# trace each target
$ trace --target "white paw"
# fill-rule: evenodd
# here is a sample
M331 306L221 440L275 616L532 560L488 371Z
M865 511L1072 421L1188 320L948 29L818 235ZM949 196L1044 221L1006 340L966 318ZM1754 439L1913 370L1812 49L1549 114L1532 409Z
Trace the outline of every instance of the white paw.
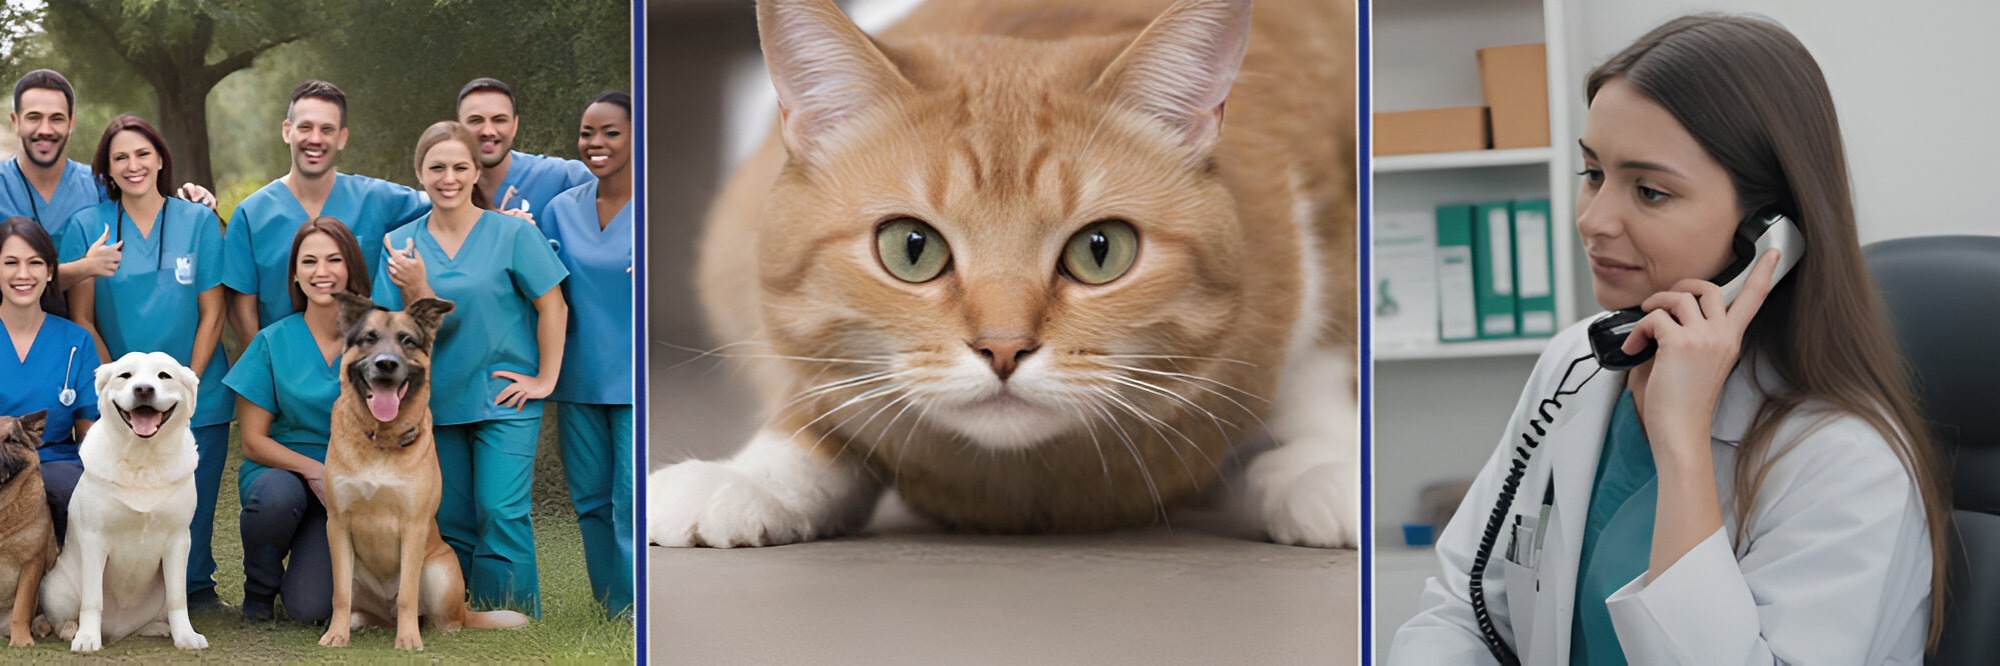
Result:
M648 478L649 538L653 544L671 547L707 546L712 547L763 546L797 543L816 537L812 519L786 506L779 498L746 476L719 463L689 460L657 471Z
M71 648L73 652L86 653L95 652L102 648L101 636L95 632L78 632L72 642Z
M208 640L202 635L191 630L181 634L177 634L173 636L173 642L177 648L186 650L205 649L209 647Z
M1301 460L1297 457L1278 455L1287 452L1282 448L1260 455L1249 467L1248 480L1252 486L1250 510L1256 513L1271 540L1282 544L1326 548L1358 548L1360 522L1358 478L1347 465L1335 462Z

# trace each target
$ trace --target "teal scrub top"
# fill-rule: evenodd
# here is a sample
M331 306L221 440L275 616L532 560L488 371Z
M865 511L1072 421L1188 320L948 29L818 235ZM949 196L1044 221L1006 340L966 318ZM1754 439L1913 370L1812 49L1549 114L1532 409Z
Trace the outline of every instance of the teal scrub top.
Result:
M338 356L330 363L323 358L302 313L295 313L258 332L228 374L225 383L240 396L273 415L269 433L271 438L295 452L323 462L330 437L331 410L339 395ZM267 467L245 457L239 473L239 494L247 494L250 485Z
M596 179L580 161L514 151L509 151L512 158L508 172L498 191L487 193L495 209L522 210L525 201L529 213L535 216L538 222L552 200L561 193L587 183L595 183ZM510 187L515 188L515 193L501 208L501 201Z
M225 271L221 280L230 290L257 296L258 327L267 327L293 313L286 282L294 233L309 220L306 211L281 179L269 183L241 202L232 214L224 240ZM334 186L320 214L340 221L354 233L363 257L357 258L363 270L369 270L371 258L380 255L384 235L429 211L429 202L420 191L387 181L336 172Z
M221 224L214 212L202 205L171 197L167 198L150 237L142 235L118 202L107 202L80 211L68 221L59 255L62 263L82 258L89 244L114 225L106 244L123 241L121 265L112 276L94 278L96 327L114 360L132 352L165 352L184 365L190 364L200 316L198 294L221 284L223 264ZM234 416L234 397L222 380L228 368L226 359L219 341L201 375L191 427L227 424Z
M520 411L493 402L512 381L490 375L500 369L530 375L538 374L537 313L532 300L557 286L569 275L541 233L527 221L487 210L476 222L454 258L447 257L430 230L431 219L428 215L388 234L389 242L398 249L413 238L416 251L423 259L429 286L440 298L454 303L454 310L443 319L433 350L431 407L436 425L457 425L484 421L540 418L541 400L528 401ZM374 278L374 301L391 310L403 310L402 294L388 276L386 249L378 257Z
M596 180L556 196L538 222L570 276L561 285L570 310L561 375L550 399L570 403L621 405L633 404L633 272L633 206L629 200L606 226L600 227L596 205L598 185Z
M19 156L0 162L0 219L19 215L36 219L52 237L56 236L71 216L81 209L107 201L102 182L95 178L89 165L68 159L53 197L44 200L29 184L19 164Z
M1638 416L1632 394L1628 389L1618 401L1609 424L1593 487L1577 570L1577 599L1572 628L1571 665L1627 664L1608 611L1607 598L1647 571L1657 502L1657 472L1647 438Z
M24 361L10 343L0 359L0 388L0 415L19 417L46 409L48 413L38 458L43 462L79 462L73 428L76 420L97 421L100 417L94 385L94 373L99 364L92 336L83 328L69 320L46 314ZM67 406L60 400L64 387L73 390L75 395Z

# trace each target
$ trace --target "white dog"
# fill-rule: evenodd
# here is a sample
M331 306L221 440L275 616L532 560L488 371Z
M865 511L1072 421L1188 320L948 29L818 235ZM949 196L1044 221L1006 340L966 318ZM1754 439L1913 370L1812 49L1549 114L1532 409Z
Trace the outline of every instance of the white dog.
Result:
M41 588L42 609L74 652L95 652L105 643L131 635L170 636L177 648L206 649L207 641L189 623L185 585L191 522L196 506L195 472L199 456L188 423L196 407L197 376L164 353L133 353L96 369L95 379L101 416L78 449L85 471L71 500L66 544Z

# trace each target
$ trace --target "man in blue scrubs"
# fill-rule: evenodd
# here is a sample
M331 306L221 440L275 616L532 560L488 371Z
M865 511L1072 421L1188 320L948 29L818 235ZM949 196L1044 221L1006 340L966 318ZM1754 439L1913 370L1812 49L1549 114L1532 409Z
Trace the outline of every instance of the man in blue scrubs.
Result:
M458 94L457 119L476 134L480 143L476 157L482 170L478 185L489 197L495 210L524 212L533 215L545 210L550 201L564 191L597 180L580 161L512 151L512 147L518 128L514 93L505 83L493 78L478 78L466 84Z
M22 154L0 162L0 217L25 216L38 221L60 247L59 231L75 212L107 200L102 182L95 178L89 165L65 158L66 145L74 128L74 87L62 74L50 69L37 69L19 78L13 89L14 110L8 117L19 139ZM82 278L110 276L115 270L122 248L117 242L107 247L94 247L86 257L60 266L61 290L66 290ZM178 196L214 208L215 198L205 187L185 183Z
M282 139L290 146L291 166L289 172L246 198L233 212L224 237L225 286L229 289L229 322L241 339L250 340L256 332L293 313L286 282L292 239L298 228L316 217L332 217L350 227L362 249L379 249L386 234L429 211L429 202L422 192L395 183L336 171L337 156L348 140L348 130L344 124L347 101L343 92L331 83L311 79L295 87L282 129ZM373 272L371 257L355 257L359 270Z

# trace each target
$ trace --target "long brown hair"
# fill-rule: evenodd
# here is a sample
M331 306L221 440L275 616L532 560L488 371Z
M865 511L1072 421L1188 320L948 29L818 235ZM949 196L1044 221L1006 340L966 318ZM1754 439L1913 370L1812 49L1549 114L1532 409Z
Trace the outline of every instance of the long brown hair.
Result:
M323 233L329 236L347 267L346 293L366 298L372 296L372 282L368 269L368 262L364 259L357 240L346 225L335 218L322 216L301 225L295 233L291 246L290 260L287 265L287 290L294 312L304 312L307 301L298 285L296 275L299 251L304 240L315 233Z
M1743 16L1695 14L1660 26L1591 72L1586 85L1587 101L1608 81L1619 78L1670 113L1730 175L1742 212L1774 204L1797 223L1809 247L1787 278L1776 284L1746 333L1745 354L1769 361L1791 390L1768 396L1745 438L1735 468L1737 543L1743 545L1756 495L1778 455L1769 450L1780 423L1810 401L1818 401L1867 422L1885 438L1911 475L1925 514L1933 558L1929 646L1934 648L1943 626L1950 502L1931 439L1908 382L1907 367L1887 323L1880 298L1863 264L1840 130L1830 92L1815 59L1791 33L1771 22Z
M422 178L423 162L429 150L439 144L449 140L459 141L466 146L471 157L475 170L482 170L478 162L478 140L475 134L464 125L454 121L440 121L428 127L421 135L416 149L414 162L417 175ZM491 209L490 197L477 183L478 176L475 172L471 189L470 202L479 209Z
M0 244L13 237L19 237L28 244L31 250L42 259L49 270L49 280L39 302L44 313L67 319L68 314L66 298L59 288L58 252L51 238L39 223L28 217L15 215L0 222Z

